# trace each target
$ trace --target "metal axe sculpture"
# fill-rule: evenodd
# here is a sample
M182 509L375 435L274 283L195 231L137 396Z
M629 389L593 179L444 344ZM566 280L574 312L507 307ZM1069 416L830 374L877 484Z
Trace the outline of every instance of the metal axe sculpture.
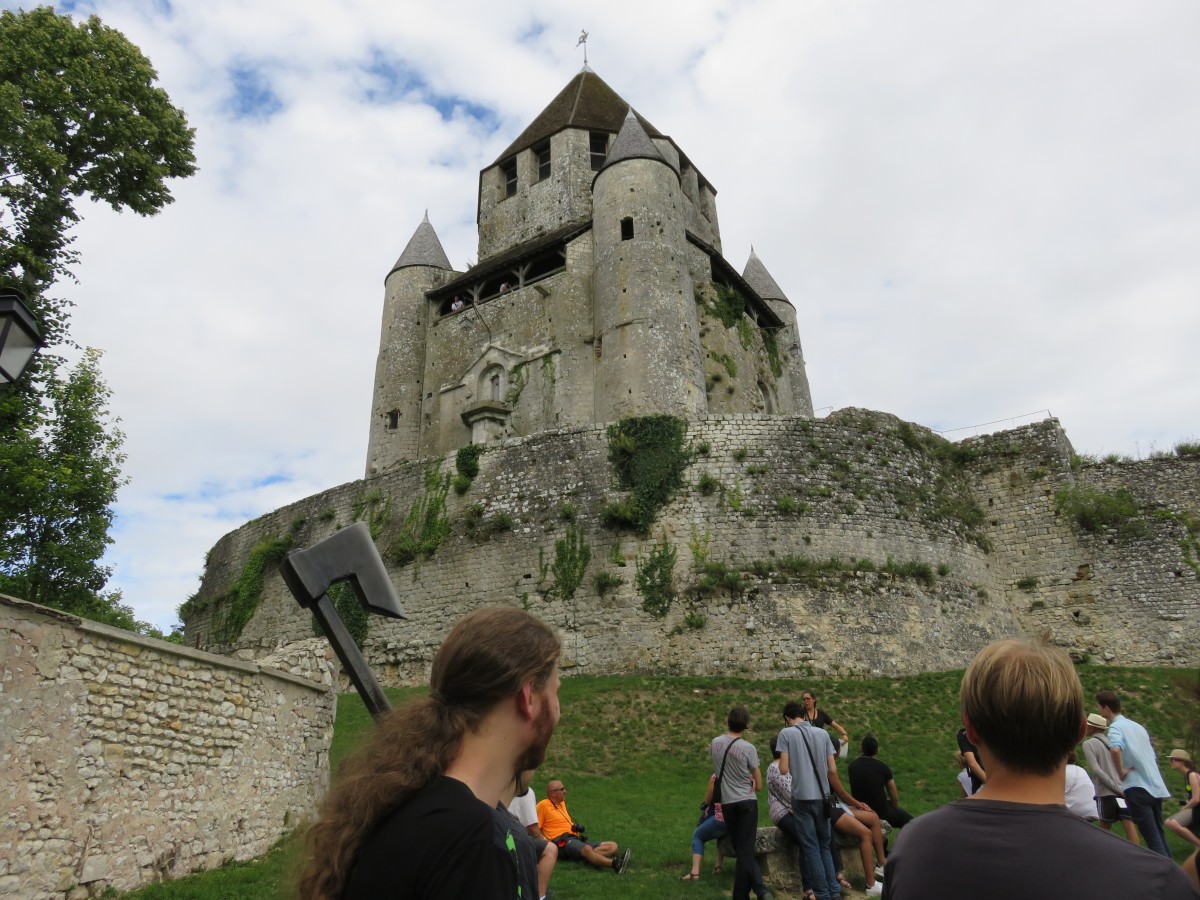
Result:
M289 553L281 563L280 568L284 581L301 607L312 611L372 717L377 719L391 709L391 705L354 640L345 627L327 593L334 583L348 579L357 598L367 611L394 618L405 619L405 614L366 524L358 521L307 549Z

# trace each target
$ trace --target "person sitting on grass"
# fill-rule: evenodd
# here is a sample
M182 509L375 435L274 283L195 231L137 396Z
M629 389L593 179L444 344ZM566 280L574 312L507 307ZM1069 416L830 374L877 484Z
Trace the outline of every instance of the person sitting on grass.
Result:
M617 875L624 873L631 859L631 849L620 851L617 843L612 841L593 842L586 839L583 827L574 821L569 812L565 800L565 788L561 780L555 779L547 783L547 797L537 804L537 825L542 836L557 845L559 860L583 860L598 868L609 868Z
M714 773L709 780L704 801L701 805L701 818L692 836L692 865L690 871L681 878L685 881L700 881L700 871L703 859L705 842L722 839L728 832L723 816L718 818L712 796L716 776ZM716 862L713 872L718 875L723 869L723 855L718 842Z

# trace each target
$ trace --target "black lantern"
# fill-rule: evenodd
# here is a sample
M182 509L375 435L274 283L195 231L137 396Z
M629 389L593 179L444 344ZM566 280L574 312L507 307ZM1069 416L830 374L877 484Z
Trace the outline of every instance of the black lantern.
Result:
M45 345L32 315L16 292L9 290L0 292L0 378L3 383L12 383L19 379L36 351Z

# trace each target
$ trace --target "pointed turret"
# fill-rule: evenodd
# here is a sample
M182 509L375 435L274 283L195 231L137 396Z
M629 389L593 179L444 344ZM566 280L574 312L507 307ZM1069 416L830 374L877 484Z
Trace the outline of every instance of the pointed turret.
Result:
M426 211L422 222L417 228L407 245L388 274L409 266L427 266L450 270L452 266L432 225Z
M609 151L607 158L601 171L621 162L632 159L645 159L654 160L671 166L645 130L630 106L620 130Z
M744 269L743 277L759 296L765 300L780 300L788 302L787 297L756 254L752 246L749 258Z
M752 248L743 273L744 280L786 325L777 332L776 343L780 356L778 363L784 370L777 383L782 392L784 388L791 396L791 405L787 404L784 397L779 397L783 408L808 417L813 416L813 407L799 333L795 308Z

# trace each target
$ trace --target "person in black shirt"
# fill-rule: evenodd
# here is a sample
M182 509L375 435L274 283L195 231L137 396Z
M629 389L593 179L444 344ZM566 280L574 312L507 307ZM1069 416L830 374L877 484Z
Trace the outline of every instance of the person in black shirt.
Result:
M869 806L881 818L887 821L895 828L901 828L912 820L913 816L898 806L898 793L892 772L888 766L876 758L879 747L877 739L871 735L866 735L861 744L862 755L849 763L848 770L851 794Z
M803 718L814 727L827 729L831 726L840 733L840 740L841 744L848 743L848 735L845 729L824 710L818 708L816 695L811 691L804 691L801 697L804 709ZM836 738L834 746L839 746Z
M477 609L454 626L433 659L430 695L387 713L366 746L343 764L308 836L309 859L298 885L299 900L440 900L464 896L477 900L524 900L521 858L511 822L500 817L496 807L512 791L514 777L541 764L559 716L557 663L562 644L544 623L518 608Z
M977 749L968 737L966 728L961 728L957 734L957 743L965 761L965 765L972 787L972 794L979 791L982 786L986 783L987 777Z

